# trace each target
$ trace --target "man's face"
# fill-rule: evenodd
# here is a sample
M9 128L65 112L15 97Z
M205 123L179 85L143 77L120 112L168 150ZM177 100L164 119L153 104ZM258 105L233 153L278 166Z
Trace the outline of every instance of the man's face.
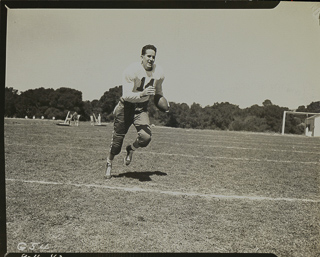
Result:
M151 49L147 49L145 54L141 56L142 60L142 64L145 70L150 71L152 70L156 55L155 51Z

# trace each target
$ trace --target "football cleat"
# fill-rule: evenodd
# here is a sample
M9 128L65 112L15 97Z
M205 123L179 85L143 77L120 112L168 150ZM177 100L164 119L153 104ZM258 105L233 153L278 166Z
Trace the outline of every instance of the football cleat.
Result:
M132 160L133 151L134 151L129 144L126 148L127 153L124 159L124 164L128 166L131 162Z
M107 163L106 168L106 172L105 177L106 179L110 179L112 177L111 174L112 167L112 163L108 162Z

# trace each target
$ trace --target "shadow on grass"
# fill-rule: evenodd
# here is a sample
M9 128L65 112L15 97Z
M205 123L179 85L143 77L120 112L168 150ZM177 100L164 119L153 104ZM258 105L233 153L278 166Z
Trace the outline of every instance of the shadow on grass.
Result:
M113 177L118 178L124 177L129 178L137 179L142 182L147 181L152 181L151 176L155 175L160 176L165 176L168 174L160 171L154 171L138 172L134 171L136 172L130 172L122 173L118 175L113 175Z

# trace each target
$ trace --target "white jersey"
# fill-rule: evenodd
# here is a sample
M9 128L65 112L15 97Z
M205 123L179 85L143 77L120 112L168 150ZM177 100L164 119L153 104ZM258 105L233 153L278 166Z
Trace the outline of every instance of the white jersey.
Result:
M140 94L146 87L153 86L155 87L155 93L158 94L163 95L162 88L162 84L165 78L164 73L161 67L153 63L153 69L150 71L146 71L140 62L137 62L130 65L123 73L122 86L123 95L122 96L124 100L129 102L136 103L148 101L150 96L146 96L140 97Z

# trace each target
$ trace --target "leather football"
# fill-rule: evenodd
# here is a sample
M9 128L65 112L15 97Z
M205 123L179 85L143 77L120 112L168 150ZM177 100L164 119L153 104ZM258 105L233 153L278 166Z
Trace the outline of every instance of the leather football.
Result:
M169 106L168 102L166 98L158 94L157 93L154 97L154 103L157 108L161 111L163 112L167 112L169 110Z

